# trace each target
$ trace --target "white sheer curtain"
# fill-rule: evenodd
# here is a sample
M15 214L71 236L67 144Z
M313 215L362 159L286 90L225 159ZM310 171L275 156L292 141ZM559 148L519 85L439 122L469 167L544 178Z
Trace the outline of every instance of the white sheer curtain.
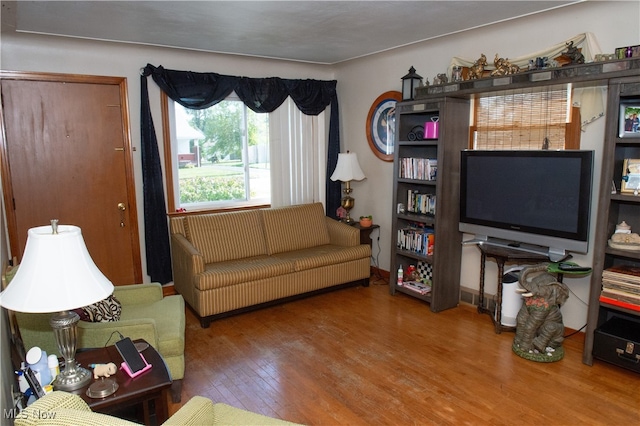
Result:
M289 97L277 110L271 113L269 118L270 142L271 202L272 207L278 207L319 201L324 204L325 194L327 145L325 130L325 111L317 116L308 116L299 111L294 102Z

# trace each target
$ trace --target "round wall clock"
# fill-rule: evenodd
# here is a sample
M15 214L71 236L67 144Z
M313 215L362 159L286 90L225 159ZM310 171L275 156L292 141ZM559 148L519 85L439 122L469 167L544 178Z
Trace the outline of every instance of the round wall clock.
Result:
M388 91L379 96L373 103L368 113L366 125L366 133L368 142L371 149L376 156L384 161L393 161L394 147L395 121L396 117L395 110L396 104L401 100L402 96L401 92L395 91Z

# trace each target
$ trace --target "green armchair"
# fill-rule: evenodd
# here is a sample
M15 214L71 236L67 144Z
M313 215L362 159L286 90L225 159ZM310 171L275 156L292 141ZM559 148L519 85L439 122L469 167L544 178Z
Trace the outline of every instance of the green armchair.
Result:
M165 361L173 381L171 392L173 402L179 402L184 374L184 356L185 308L184 299L179 294L163 297L162 286L158 283L115 286L114 295L122 304L121 320L114 322L91 322L79 321L78 326L78 349L109 346L119 340L120 334L133 340L144 339L160 353ZM49 354L59 354L53 333L49 324L50 314L31 314L15 312L17 327L26 350L37 345Z
M29 426L52 425L61 426L130 425L136 425L136 423L103 414L92 412L84 400L75 394L59 391L54 391L40 399L16 415L15 426ZM198 396L194 396L162 425L186 425L200 426L207 425L266 425L294 425L291 423L243 410L221 403L214 404L211 400Z

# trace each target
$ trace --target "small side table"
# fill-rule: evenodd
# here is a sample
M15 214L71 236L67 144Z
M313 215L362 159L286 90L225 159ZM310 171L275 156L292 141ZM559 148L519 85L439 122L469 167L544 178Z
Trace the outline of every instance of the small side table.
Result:
M141 405L145 425L161 424L168 419L167 393L172 381L163 358L150 344L142 353L147 361L152 366L150 370L134 378L130 378L120 367L123 360L115 346L111 346L81 351L76 354L76 361L86 367L93 363L115 363L118 367L116 374L110 378L115 379L119 386L115 393L104 398L91 398L86 395L86 389L97 380L93 378L89 385L72 392L77 394L84 399L93 411L109 414L115 410L129 406ZM145 342L140 339L135 342Z
M504 267L505 263L509 261L515 261L529 263L547 262L551 260L545 255L539 255L508 248L479 244L478 247L481 252L479 296L478 309L478 313L485 313L491 315L494 325L496 334L500 334L502 330L509 331L514 331L515 327L502 326L502 302ZM484 306L485 265L487 257L493 258L496 262L498 267L498 284L495 317L493 311Z
M358 223L360 222L355 222L352 226L360 230L360 244L367 244L371 246L372 248L372 243L371 234L374 229L377 229L381 227L377 224L373 224L369 227L363 227Z

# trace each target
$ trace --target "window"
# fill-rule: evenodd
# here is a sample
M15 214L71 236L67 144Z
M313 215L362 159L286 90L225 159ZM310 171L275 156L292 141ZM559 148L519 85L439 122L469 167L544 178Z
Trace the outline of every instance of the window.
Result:
M325 202L327 144L325 111L316 116L305 115L297 107L291 98L287 98L279 108L268 114L254 113L233 95L207 110L189 110L174 102L161 91L164 141L171 141L164 144L164 153L168 212L173 212L181 210L193 211L249 208L268 205L275 207L320 201Z
M167 172L168 184L173 190L169 192L169 211L184 209L190 211L197 210L252 206L270 204L269 114L254 113L232 94L225 100L209 108L200 110L188 109L167 98L171 145L170 162L166 167L171 169L171 180Z
M579 108L571 108L571 86L555 86L541 89L516 90L499 92L475 99L475 109L471 146L474 149L500 150L537 149L571 149L579 147L580 133L580 119Z

